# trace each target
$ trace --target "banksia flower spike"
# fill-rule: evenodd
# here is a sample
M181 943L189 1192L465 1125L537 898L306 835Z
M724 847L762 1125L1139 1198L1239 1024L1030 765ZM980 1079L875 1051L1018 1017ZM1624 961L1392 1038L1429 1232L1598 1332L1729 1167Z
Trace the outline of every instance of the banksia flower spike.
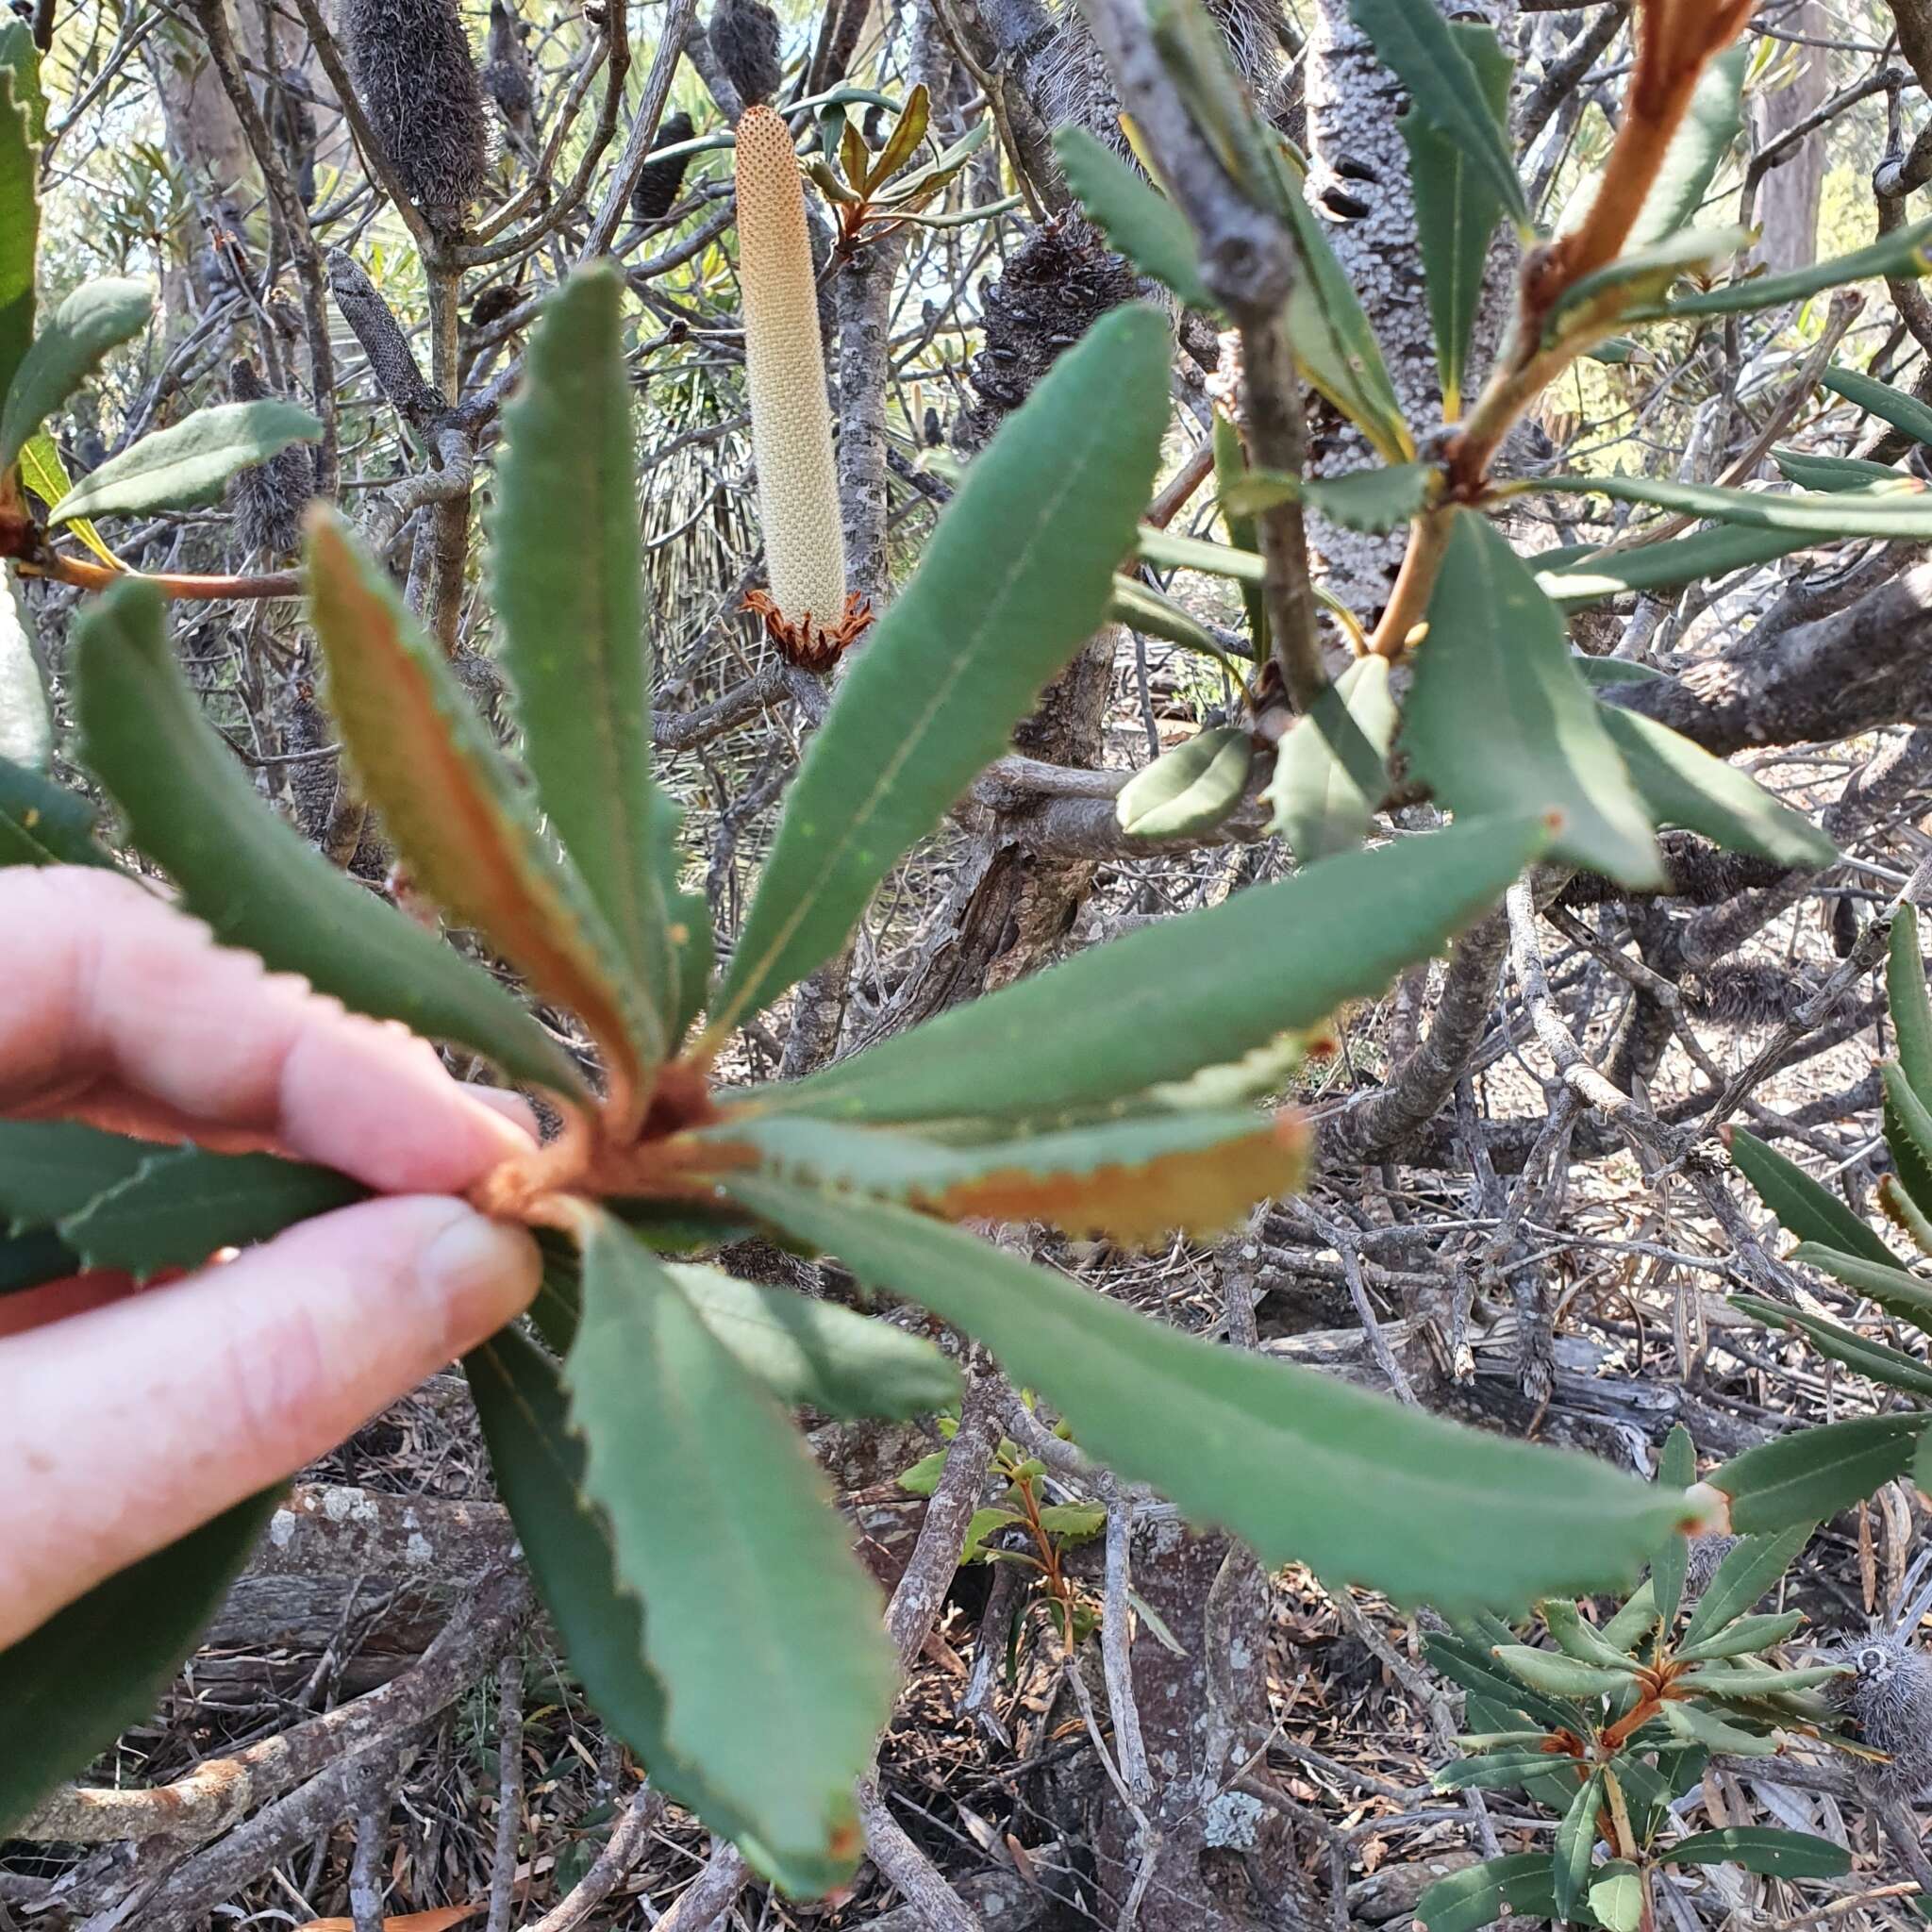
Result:
M746 110L737 129L736 180L750 415L770 591L747 598L787 658L813 671L826 670L869 622L862 599L848 598L831 423L802 182L790 131L776 111L758 106Z

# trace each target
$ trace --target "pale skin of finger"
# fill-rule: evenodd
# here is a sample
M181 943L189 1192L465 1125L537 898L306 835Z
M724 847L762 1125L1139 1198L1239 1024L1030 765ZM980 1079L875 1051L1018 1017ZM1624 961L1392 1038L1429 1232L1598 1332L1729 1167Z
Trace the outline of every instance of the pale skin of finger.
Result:
M541 1260L527 1232L487 1221L455 1199L415 1196L367 1202L296 1226L269 1243L160 1290L112 1301L0 1341L0 1648L20 1639L92 1585L314 1458L418 1382L513 1318L536 1293Z
M486 1103L450 1079L429 1046L398 1027L351 1015L289 975L269 974L254 956L217 947L206 929L121 876L91 868L0 871L0 953L8 996L0 1006L0 1114L75 1117L160 1136L186 1134L223 1145L259 1144L336 1168L379 1190L460 1192L501 1160L529 1152L530 1135L512 1111Z

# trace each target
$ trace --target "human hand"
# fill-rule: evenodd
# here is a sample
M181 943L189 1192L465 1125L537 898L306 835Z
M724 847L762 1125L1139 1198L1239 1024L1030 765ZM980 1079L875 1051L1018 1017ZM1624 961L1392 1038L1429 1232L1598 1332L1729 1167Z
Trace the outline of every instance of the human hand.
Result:
M121 1131L233 1149L268 1149L333 1167L387 1194L303 1224L232 1260L142 1291L126 1277L93 1274L0 1298L0 1648L16 1641L94 1584L324 1453L398 1396L520 1312L539 1285L540 1257L526 1231L488 1222L456 1196L505 1158L530 1152L530 1134L507 1110L450 1079L430 1047L396 1027L350 1015L294 978L274 975L128 879L100 870L0 869L0 1117L78 1119Z

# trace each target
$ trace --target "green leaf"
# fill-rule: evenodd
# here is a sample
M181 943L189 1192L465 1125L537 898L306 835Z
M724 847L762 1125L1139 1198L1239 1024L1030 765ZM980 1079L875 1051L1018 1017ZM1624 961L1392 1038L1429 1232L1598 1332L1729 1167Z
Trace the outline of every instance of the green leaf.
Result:
M1880 1069L1884 1093L1883 1119L1885 1138L1895 1165L1900 1186L1922 1211L1932 1214L1932 1110L1914 1090L1899 1061L1886 1061Z
M385 575L358 549L336 513L319 508L311 514L307 559L313 622L328 665L327 698L365 791L387 824L417 884L451 915L475 927L527 976L538 994L575 1011L602 1050L612 1087L608 1106L620 1118L641 1108L661 1024L645 1010L615 941L571 866L544 846L529 802L438 646L405 609Z
M1932 221L1921 221L1851 253L1785 273L1748 278L1651 306L1632 315L1633 321L1754 311L1802 300L1825 290L1871 278L1907 279L1924 275L1932 266Z
M1932 1256L1932 1218L1904 1191L1895 1174L1881 1176L1878 1189L1879 1205L1887 1217L1905 1231L1922 1253Z
M60 500L73 486L58 447L44 429L29 439L20 457L21 476L26 487L49 506ZM74 519L68 526L72 535L110 569L120 570L125 568L88 519Z
M1717 230L1684 232L1631 254L1623 255L1574 283L1560 295L1544 321L1541 341L1547 349L1561 341L1579 353L1615 321L1641 312L1641 305L1663 295L1689 275L1707 275L1753 242L1753 231L1739 225Z
M574 275L548 301L529 344L525 381L503 419L508 446L497 470L492 584L502 629L501 660L514 689L524 750L543 809L642 990L636 1015L649 1058L663 1057L678 996L679 968L653 841L669 806L652 781L648 630L644 614L629 378L624 353L621 278L607 263Z
M1270 830L1285 837L1303 866L1358 848L1388 789L1387 756L1398 720L1390 687L1390 660L1376 654L1354 659L1339 679L1323 690L1308 715L1295 723L1277 748L1275 767L1265 795L1274 810Z
M1440 472L1435 464L1415 461L1362 470L1331 478L1307 480L1301 487L1307 505L1328 520L1352 530L1375 533L1395 529L1421 514L1432 500Z
M824 1479L785 1416L699 1317L683 1289L617 1222L592 1214L584 1239L583 1315L565 1370L573 1423L587 1442L586 1488L609 1519L620 1575L645 1605L645 1654L669 1690L667 1741L750 1820L780 1885L816 1897L850 1874L861 1847L852 1786L868 1766L891 1705L895 1674L875 1590L850 1552Z
M1671 1536L1652 1558L1651 1574L1656 1612L1667 1631L1674 1625L1681 1604L1688 1566L1689 1544L1682 1536ZM1696 1479L1696 1450L1689 1431L1679 1423L1669 1431L1659 1460L1657 1479L1660 1488L1685 1490Z
M1128 837L1151 841L1193 836L1212 829L1238 809L1245 791L1254 756L1253 739L1245 726L1224 725L1202 731L1145 767L1117 794L1116 820Z
M1772 1328L1792 1328L1806 1334L1824 1356L1885 1385L1920 1397L1932 1397L1932 1368L1913 1357L1790 1306L1749 1296L1732 1296L1729 1304Z
M1719 1468L1707 1480L1730 1499L1730 1520L1733 1530L1750 1536L1810 1525L1868 1496L1908 1467L1916 1441L1928 1425L1924 1414L1862 1417L1808 1428L1748 1450Z
M1725 849L1753 854L1782 865L1810 870L1829 865L1838 856L1834 842L1808 819L1775 799L1751 777L1656 721L1613 705L1602 706L1602 719L1654 824L1701 832Z
M80 1258L51 1230L40 1228L22 1235L0 1237L0 1295L22 1291L76 1274L81 1271Z
M1724 158L1742 130L1741 97L1748 50L1739 44L1708 62L1699 78L1685 115L1672 140L1626 244L1625 252L1641 250L1674 235L1696 216Z
M1809 1241L1799 1244L1789 1258L1818 1269L1851 1287L1927 1333L1932 1335L1932 1285L1890 1259L1884 1263Z
M134 1174L59 1223L59 1233L92 1269L122 1270L142 1280L165 1268L198 1268L222 1248L263 1241L295 1224L365 1198L368 1191L341 1174L263 1154L225 1155L187 1148L154 1154Z
M1590 1910L1605 1932L1638 1932L1644 1920L1644 1881L1637 1870L1620 1860L1591 1885L1589 1896Z
M1750 1699L1813 1689L1853 1673L1853 1665L1830 1665L1800 1670L1783 1670L1772 1665L1740 1665L1728 1662L1707 1663L1688 1671L1679 1681L1688 1688L1724 1699Z
M1307 1132L1291 1113L1272 1120L1252 1110L1189 1108L1021 1136L942 1141L791 1115L736 1112L694 1139L723 1150L722 1172L737 1164L741 1150L756 1153L759 1170L780 1178L912 1205L955 1220L1048 1221L1076 1235L1104 1235L1124 1244L1151 1244L1177 1229L1206 1239L1235 1226L1256 1201L1295 1191L1306 1174Z
M1130 547L1152 485L1167 418L1168 323L1154 308L1133 304L1108 314L1059 361L974 464L939 525L917 572L853 663L796 778L709 1026L712 1039L773 999L838 949L885 874L997 755L1045 683L1106 619L1115 567Z
M279 1494L278 1489L246 1499L169 1545L104 1580L0 1655L0 1726L9 1742L0 1757L0 1839L4 1839L64 1779L79 1774L128 1727L150 1717L253 1548Z
M1428 609L1428 635L1417 649L1414 687L1405 709L1402 741L1415 775L1459 815L1540 813L1560 819L1555 849L1558 856L1633 886L1658 886L1665 878L1647 814L1589 688L1572 663L1562 621L1515 552L1485 518L1459 511Z
M1506 1790L1522 1788L1550 1773L1553 1767L1563 1760L1539 1749L1505 1752L1461 1760L1438 1771L1431 1778L1431 1788L1440 1791L1465 1790Z
M1489 1641L1438 1632L1425 1638L1425 1653L1433 1667L1469 1691L1478 1702L1507 1717L1524 1716L1550 1730L1574 1727L1576 1710L1527 1689L1496 1663L1492 1649L1502 1637L1494 1634Z
M94 811L85 799L24 766L0 756L0 866L81 864L112 869L114 862L94 841Z
M25 112L29 142L38 144L44 142L46 131L46 102L41 79L39 52L34 43L31 26L25 21L12 19L0 25L0 66L9 70L12 97Z
M33 91L24 86L20 69L9 64L4 70L4 85L0 85L0 388L9 385L30 348L35 329L35 272L39 232L36 154L30 141L28 124Z
M1348 1000L1379 993L1404 966L1429 956L1490 908L1542 845L1540 821L1491 821L1324 861L1288 880L1241 891L1217 906L1141 928L871 1048L774 1096L786 1110L875 1122L963 1118L1051 1120L1239 1060L1285 1033L1309 1030Z
M1932 443L1932 408L1915 396L1862 373L1833 365L1821 375L1822 385L1924 445Z
M1326 1579L1364 1582L1406 1602L1426 1598L1447 1612L1593 1588L1628 1575L1683 1507L1590 1460L1463 1429L1326 1376L1182 1336L1062 1277L899 1207L841 1197L760 1175L734 1175L724 1183L733 1199L824 1253L835 1254L864 1282L917 1301L987 1343L1020 1385L1037 1390L1064 1415L1077 1441L1129 1479L1154 1482L1194 1520L1224 1525L1250 1541L1268 1564L1303 1560Z
M1866 488L1895 480L1902 473L1892 466L1858 458L1825 456L1783 447L1773 449L1772 456L1782 476L1804 491L1833 491Z
M1775 1755L1779 1747L1776 1740L1735 1726L1698 1706L1679 1699L1672 1699L1663 1706L1663 1717L1671 1731L1680 1738L1712 1752L1745 1757L1762 1757Z
M1628 1670L1627 1648L1607 1641L1603 1634L1582 1617L1574 1602L1557 1597L1541 1604L1538 1608L1553 1639L1567 1656L1584 1662L1622 1671Z
M1693 1610L1681 1640L1685 1645L1695 1644L1730 1624L1736 1619L1750 1611L1778 1581L1808 1542L1816 1523L1807 1519L1771 1535L1745 1535L1725 1554Z
M1069 188L1116 249L1142 272L1172 291L1187 308L1212 311L1220 306L1201 275L1198 244L1185 215L1129 163L1085 128L1070 125L1054 135L1054 146Z
M1281 202L1293 235L1301 272L1291 289L1284 316L1294 358L1306 379L1358 427L1385 462L1395 466L1412 460L1417 454L1377 339L1359 298L1327 240L1320 219L1296 185L1288 183Z
M774 1861L757 1845L747 1820L673 1751L666 1738L666 1688L645 1658L643 1608L617 1575L609 1525L585 1492L583 1442L570 1428L558 1365L515 1327L506 1327L465 1357L464 1365L498 1487L572 1668L606 1724L641 1758L658 1790L741 1845L763 1870Z
M1614 553L1590 552L1556 567L1539 557L1538 584L1562 609L1575 609L1624 594L1716 578L1817 545L1822 540L1807 532L1721 525L1682 537Z
M0 758L33 771L43 771L52 756L52 718L41 673L33 634L11 564L0 575Z
M1498 1857L1460 1870L1428 1887L1416 1907L1416 1923L1425 1932L1477 1932L1509 1911L1531 1919L1556 1914L1553 1862L1548 1853L1541 1852Z
M96 368L109 351L146 327L154 304L148 285L129 280L105 279L84 284L68 296L35 340L15 372L0 417L0 471L11 470L30 438Z
M925 137L930 114L928 90L923 82L914 86L864 184L868 193L874 192L909 161Z
M118 584L85 611L76 625L78 710L85 759L119 803L136 843L175 877L187 909L208 924L221 942L257 952L275 970L297 973L356 1011L400 1021L420 1034L461 1042L490 1058L514 1077L569 1094L584 1091L571 1062L505 989L337 870L263 805L204 715L171 659L160 595L151 585Z
M1575 1916L1577 1904L1587 1881L1596 1840L1598 1813L1604 1802L1605 1771L1598 1766L1580 1786L1559 1824L1557 1834L1553 1865L1554 1895L1557 1917L1568 1920Z
M1770 1827L1739 1826L1703 1832L1658 1849L1658 1859L1668 1864L1733 1863L1757 1874L1792 1878L1824 1878L1845 1875L1851 1869L1850 1854L1825 1837Z
M1188 538L1140 525L1133 539L1137 557L1160 568L1185 569L1233 578L1259 586L1265 575L1265 562L1256 551L1204 540Z
M11 1232L48 1227L83 1209L98 1196L133 1176L146 1161L161 1150L154 1143L69 1122L35 1123L0 1120L0 1226Z
M1373 42L1378 58L1400 78L1411 97L1410 111L1455 147L1520 230L1527 233L1532 221L1506 128L1492 108L1492 78L1471 59L1468 41L1457 37L1431 0L1350 0L1350 16Z
M1840 1196L1808 1175L1801 1167L1743 1128L1731 1125L1724 1137L1732 1160L1784 1229L1803 1241L1854 1253L1884 1267L1897 1265L1888 1244Z
M1787 1613L1742 1617L1719 1632L1696 1643L1680 1645L1676 1653L1680 1661L1716 1660L1756 1654L1773 1648L1788 1640L1806 1620L1803 1611L1794 1610Z
M1148 584L1122 574L1115 575L1108 620L1146 635L1163 639L1227 663L1231 658L1254 658L1253 646L1235 639L1218 637L1186 610Z
M1893 916L1889 941L1887 982L1888 1003L1896 1040L1897 1058L1908 1089L1927 1107L1932 1107L1932 1002L1914 908L1908 903L1900 905Z
M1531 1688L1555 1698L1586 1699L1617 1694L1628 1686L1635 1666L1625 1663L1614 1669L1589 1664L1571 1657L1525 1645L1496 1645L1493 1654L1503 1667Z
M1901 474L1894 482L1869 491L1814 493L1747 491L1636 476L1543 476L1532 485L1536 491L1600 495L1612 500L1641 504L1748 527L1808 534L1816 539L1872 536L1932 540L1932 492L1923 481Z
M808 1406L838 1417L910 1419L933 1412L959 1399L959 1372L931 1342L883 1322L791 1290L741 1280L711 1266L669 1263L668 1270L709 1331L773 1396L787 1407Z
M319 441L323 426L309 412L278 399L205 406L177 425L150 433L88 475L48 511L50 525L109 514L142 514L157 510L192 508L217 501L232 475L265 462L294 442Z
M1602 1637L1609 1647L1622 1654L1630 1654L1643 1639L1652 1633L1658 1622L1654 1581L1646 1579L1603 1626Z
M1453 423L1461 417L1469 342L1480 304L1491 236L1508 209L1490 175L1422 115L1410 111L1397 125L1407 146L1445 418ZM1481 101L1507 136L1514 60L1502 47L1492 27L1483 24L1451 23L1450 33L1465 56L1479 86Z
M1652 667L1633 660L1610 658L1595 658L1573 652L1573 660L1587 683L1598 691L1635 684L1663 681L1665 675Z

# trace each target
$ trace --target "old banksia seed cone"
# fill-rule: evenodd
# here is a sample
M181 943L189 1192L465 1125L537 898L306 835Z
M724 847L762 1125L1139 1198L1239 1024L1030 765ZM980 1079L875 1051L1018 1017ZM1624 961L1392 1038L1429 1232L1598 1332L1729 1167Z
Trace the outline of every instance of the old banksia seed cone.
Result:
M664 219L677 200L691 157L687 156L647 162L640 174L631 199L632 214L641 223L649 225ZM653 152L691 141L694 125L689 114L679 112L665 118L653 143Z
M488 178L492 135L483 91L455 0L342 0L339 26L358 96L401 185L434 230L455 233Z
M790 131L776 111L758 106L745 110L737 129L736 177L741 275L753 447L771 592L749 600L788 657L812 670L825 670L864 624L862 610L848 607L832 429L802 183Z
M1860 1779L1883 1800L1911 1803L1932 1784L1932 1658L1905 1641L1909 1632L1903 1630L1870 1641L1841 1654L1838 1660L1854 1664L1856 1675L1840 1681L1838 1694L1857 1718L1861 1741L1890 1756L1889 1764L1859 1766Z
M707 33L714 55L747 108L769 100L779 89L783 76L780 25L774 10L762 0L717 0Z

